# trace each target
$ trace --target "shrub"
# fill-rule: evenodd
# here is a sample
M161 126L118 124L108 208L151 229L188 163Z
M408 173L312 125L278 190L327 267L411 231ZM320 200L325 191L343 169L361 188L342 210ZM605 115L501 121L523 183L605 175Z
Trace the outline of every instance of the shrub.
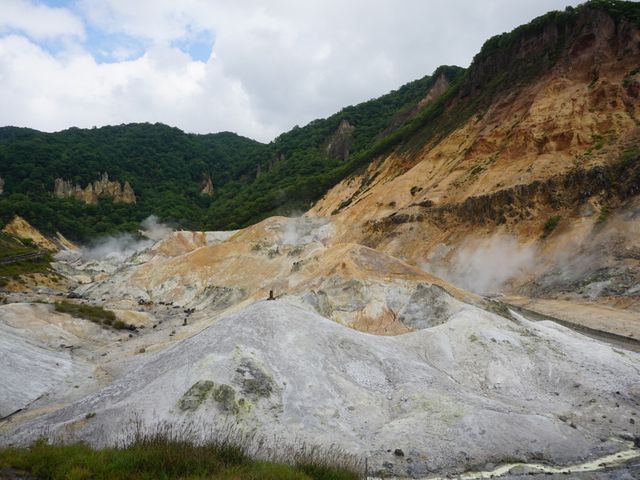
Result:
M599 215L596 221L596 223L602 223L606 221L609 216L611 209L608 204L604 204L601 208Z
M0 258L4 258L13 257L26 254L36 254L32 257L9 263L0 263L0 277L6 277L6 282L10 278L17 278L22 275L33 273L41 273L46 274L50 272L50 266L51 258L50 254L42 252L34 245L32 241L17 238L0 231Z
M550 235L555 229L559 223L562 217L558 216L551 216L545 223L543 227L544 235L545 237Z
M470 170L469 174L472 176L475 176L479 174L484 170L485 170L485 166L483 165L476 165Z
M128 328L128 325L122 321L117 319L114 313L99 306L72 303L70 302L62 301L55 303L55 311L68 314L74 317L86 319L100 325L107 327L112 327L119 330Z

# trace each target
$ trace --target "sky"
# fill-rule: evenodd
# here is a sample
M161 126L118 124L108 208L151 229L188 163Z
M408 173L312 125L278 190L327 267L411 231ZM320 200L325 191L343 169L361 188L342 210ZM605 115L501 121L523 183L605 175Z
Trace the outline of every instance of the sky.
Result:
M582 2L565 0L83 0L0 0L0 124L28 127L46 131L56 131L75 126L83 128L134 122L161 122L194 133L231 131L265 142L298 125L333 114L342 108L382 95L410 81L427 75L443 64L467 67L486 39L513 28L551 10L560 10Z

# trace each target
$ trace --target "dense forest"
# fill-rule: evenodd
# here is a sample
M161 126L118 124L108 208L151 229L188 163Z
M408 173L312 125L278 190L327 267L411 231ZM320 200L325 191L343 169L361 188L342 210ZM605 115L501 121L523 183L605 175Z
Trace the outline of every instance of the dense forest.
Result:
M306 209L330 187L359 165L364 154L393 128L407 119L441 74L453 82L464 70L456 67L440 67L434 74L412 82L379 98L345 108L329 118L316 120L303 127L295 127L266 145L228 132L204 135L189 134L162 124L134 124L88 129L71 128L57 133L45 133L29 129L10 127L0 128L0 176L4 181L4 191L0 198L0 222L7 222L17 213L45 232L60 231L74 240L85 240L93 236L137 229L141 220L152 214L179 227L190 229L233 229L250 224L275 213L289 213ZM84 187L99 178L104 171L113 180L130 183L137 197L136 204L117 203L106 197L91 205L73 198L55 198L52 194L56 177ZM213 196L200 193L202 179L206 174L213 180ZM348 129L341 133L340 122L347 122Z

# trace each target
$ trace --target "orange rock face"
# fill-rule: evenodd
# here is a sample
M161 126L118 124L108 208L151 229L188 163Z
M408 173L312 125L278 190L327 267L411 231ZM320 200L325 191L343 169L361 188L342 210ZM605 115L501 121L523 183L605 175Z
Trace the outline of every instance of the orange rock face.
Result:
M623 20L617 23L602 12L588 12L577 21L576 32L562 32L553 26L536 36L525 37L514 49L513 56L522 59L557 43L563 34L567 39L555 63L533 80L514 83L491 97L491 102L446 135L429 137L423 142L409 140L410 145L373 160L365 170L342 181L329 191L310 211L310 215L331 218L336 230L336 241L364 244L418 265L432 257L440 246L446 244L452 256L465 239L471 236L481 239L504 234L514 236L524 245L548 243L544 225L552 216L562 218L565 231L580 227L594 233L606 212L615 211L637 195L637 189L621 185L638 175L632 164L626 172L617 174L621 156L640 144L640 98L636 88L640 33L637 27ZM488 83L515 60L499 52L477 57L468 73L465 98L460 94L447 103L445 112L482 94Z

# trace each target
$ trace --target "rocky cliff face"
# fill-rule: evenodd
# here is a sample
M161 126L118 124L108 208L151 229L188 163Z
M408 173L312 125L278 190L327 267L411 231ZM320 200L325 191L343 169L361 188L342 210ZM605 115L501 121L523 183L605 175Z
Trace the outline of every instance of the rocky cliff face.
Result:
M598 2L592 2L580 9L568 9L564 12L552 12L507 34L503 34L487 41L480 52L475 57L459 95L458 99L479 94L485 96L499 77L507 80L511 87L517 87L553 71L557 74L565 74L592 82L597 81L600 73L611 73L613 64L625 65L624 58L638 56L638 27L630 15L625 17L618 14L615 8L605 8Z
M355 127L349 123L346 119L343 119L334 133L329 139L325 148L327 154L331 157L345 161L348 159L352 142L352 137Z
M444 66L439 68L432 74L436 81L425 91L424 95L413 108L400 110L394 117L388 126L376 136L376 140L381 140L391 134L398 129L404 124L414 118L435 100L448 90L452 83L456 81L458 75L462 75L463 69L456 67L448 67Z
M632 206L638 195L637 177L640 137L640 102L636 89L640 51L640 32L637 25L588 6L560 21L542 22L517 35L508 35L489 42L475 59L459 89L450 94L441 114L391 154L376 159L365 171L341 182L316 204L310 214L333 217L342 241L364 243L420 265L430 260L446 245L445 261L450 261L469 237L488 238L496 234L513 236L523 245L544 251L556 259L571 238L578 247L608 229L608 221L617 215L630 216L638 210ZM637 242L624 232L620 259L600 263L606 269L623 258L627 268L635 262L626 252L635 252ZM555 240L561 232L548 233L560 218L564 240Z
M83 188L79 185L73 185L72 182L59 178L55 180L53 193L56 198L75 198L89 204L94 204L98 203L100 197L107 197L118 203L136 203L136 199L135 192L127 180L122 184L118 181L110 181L107 173L103 173L100 179L93 182Z
M432 88L429 90L423 99L421 99L417 106L417 110L422 109L432 101L437 99L439 97L448 89L451 84L447 78L445 74L440 74Z
M214 188L212 180L208 173L203 173L202 178L200 185L200 191L201 195L209 196L213 196L214 192Z

